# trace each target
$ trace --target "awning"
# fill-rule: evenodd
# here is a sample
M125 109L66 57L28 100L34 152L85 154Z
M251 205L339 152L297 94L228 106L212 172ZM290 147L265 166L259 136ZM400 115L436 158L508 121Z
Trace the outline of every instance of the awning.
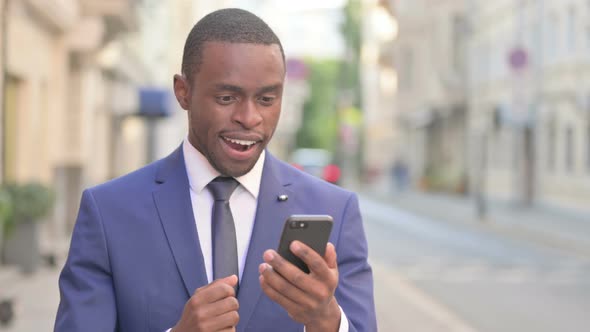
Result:
M168 89L156 88L140 88L139 93L140 99L139 116L150 117L166 117L172 115L172 107L171 102L170 93Z

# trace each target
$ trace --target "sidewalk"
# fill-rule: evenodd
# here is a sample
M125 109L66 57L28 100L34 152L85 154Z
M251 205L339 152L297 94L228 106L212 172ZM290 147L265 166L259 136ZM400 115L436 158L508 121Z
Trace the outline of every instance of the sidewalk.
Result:
M424 332L476 332L475 328L458 316L444 304L439 302L427 293L414 285L411 281L396 272L394 268L377 261L371 261L375 286L375 301L378 327L379 331L401 331Z
M439 193L430 193L414 191L408 191L397 194L385 194L366 191L360 193L369 197L392 204L397 207L422 216L492 232L558 249L568 251L586 257L590 257L590 203L587 211L580 210L566 209L537 205L528 208L508 203L488 201L486 218L482 220L476 216L475 202L473 198Z
M0 332L17 332L52 331L59 300L59 294L57 282L60 268L56 267L50 268L45 266L39 269L36 273L29 275L23 274L13 267L0 266L0 299L12 299L15 303L13 324L6 326L0 326Z
M33 274L24 274L15 266L0 265L0 300L8 299L14 301L14 315L12 323L7 326L0 325L0 332L21 332L44 331L52 331L59 302L58 278L66 258L68 246L66 239L51 242L52 253L56 255L56 263L51 267L45 259ZM42 235L41 242L49 240Z

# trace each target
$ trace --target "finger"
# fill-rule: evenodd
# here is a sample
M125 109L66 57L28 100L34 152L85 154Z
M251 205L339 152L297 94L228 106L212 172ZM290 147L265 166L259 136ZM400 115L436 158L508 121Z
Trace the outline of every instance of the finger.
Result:
M280 293L269 285L266 281L265 276L260 275L259 279L261 287L264 293L273 301L278 304L282 307L288 312L294 312L295 309L298 308L297 304L291 300Z
M290 250L298 257L304 261L312 273L317 274L321 276L327 276L330 272L327 264L323 257L322 257L315 251L308 246L303 243L299 241L293 241L290 246Z
M232 287L234 287L237 285L238 281L238 277L234 274L227 277L215 280L214 282L221 282L226 284Z
M273 268L272 269L285 278L292 284L304 291L309 291L310 287L310 283L314 280L310 276L301 270L297 267L286 260L273 250L268 250L264 253L263 257L264 261Z
M231 275L224 278L217 279L212 282L211 283L201 287L197 288L197 291L205 288L208 287L213 284L221 282L222 283L228 284L228 285L233 287L237 284L238 280L237 276L234 274L235 275Z
M328 266L328 268L332 269L337 268L337 254L334 245L331 243L329 241L326 247L326 252L324 256L324 260L325 260Z
M293 302L305 306L310 304L311 300L309 297L310 295L290 282L290 281L280 274L276 272L267 263L262 263L259 268L260 275L264 277L264 281L276 291L292 301ZM310 281L314 283L318 283L314 280ZM312 290L314 286L309 285Z
M195 292L206 288L213 284L220 282L228 284L228 285L233 287L237 284L238 280L237 276L235 275L230 275L230 276L223 278L217 279L210 283L204 286L197 288Z
M215 320L211 322L211 324L207 327L206 331L222 331L229 330L229 331L237 325L239 321L239 315L237 311L232 311L223 314L219 316L215 317Z
M232 297L227 297L215 302L210 304L205 308L204 313L207 317L212 317L219 316L226 313L233 311L238 311L239 307L239 303L236 297L230 296Z
M197 289L193 295L197 303L212 303L220 300L227 297L235 297L235 291L234 287L220 279L213 282L204 287Z

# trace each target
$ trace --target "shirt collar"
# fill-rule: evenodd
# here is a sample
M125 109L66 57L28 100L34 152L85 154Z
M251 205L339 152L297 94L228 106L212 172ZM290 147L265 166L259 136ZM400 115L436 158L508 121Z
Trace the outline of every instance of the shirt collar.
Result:
M214 179L221 175L209 162L203 154L199 151L188 141L188 136L183 140L183 147L184 159L190 186L195 193L199 193ZM242 176L235 178L254 198L258 197L266 151L264 149L255 165L249 172Z

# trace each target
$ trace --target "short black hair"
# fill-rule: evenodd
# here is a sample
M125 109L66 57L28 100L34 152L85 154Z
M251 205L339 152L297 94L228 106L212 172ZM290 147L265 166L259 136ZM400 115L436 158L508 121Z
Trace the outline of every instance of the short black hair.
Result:
M182 62L182 74L190 80L193 74L197 73L202 62L202 54L204 43L209 41L235 43L248 43L269 45L274 44L278 44L285 64L285 58L284 51L279 39L273 31L264 21L254 14L246 10L235 8L228 8L212 12L205 16L194 25L187 38L185 44Z

